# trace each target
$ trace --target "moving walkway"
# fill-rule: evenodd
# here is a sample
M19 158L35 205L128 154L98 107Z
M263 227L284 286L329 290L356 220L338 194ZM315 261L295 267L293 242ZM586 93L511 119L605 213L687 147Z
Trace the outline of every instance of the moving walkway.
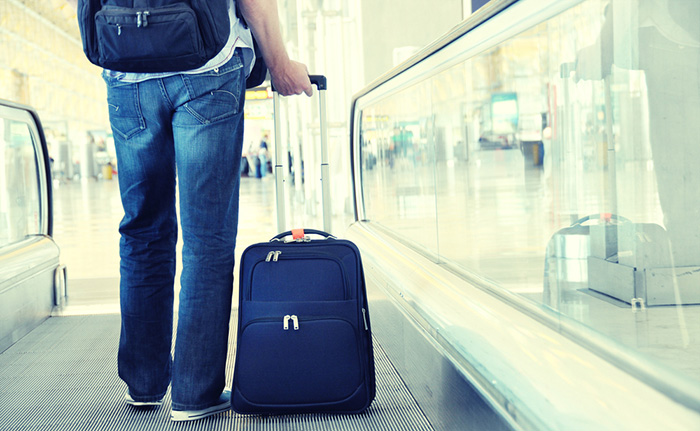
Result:
M661 30L652 28L648 5L667 2L582 0L496 0L416 55L357 93L351 109L351 151L355 222L338 234L354 241L363 254L378 361L378 398L365 415L349 416L244 417L226 414L195 425L204 429L512 429L691 430L700 428L700 310L691 279L695 273L693 215L695 183L684 163L694 157L697 76L680 65L696 61L695 35L673 8L654 12L665 16ZM0 429L93 428L168 429L167 408L149 412L133 412L123 404L123 388L114 370L119 317L112 315L49 317L63 301L66 274L51 236L49 160L37 115L30 108L2 103L3 139L0 215L0 299L0 351ZM517 140L520 118L542 118L541 145L481 147L482 136L506 136ZM642 56L649 40L664 44L666 69L676 61L678 79L659 92L656 68ZM657 105L669 106L671 99L683 109L673 111L682 126L671 129L655 114ZM671 280L662 304L649 288L652 276ZM14 183L34 189L35 198L16 195ZM647 224L663 227L660 241L646 228ZM688 1L684 15L693 17L697 9ZM666 153L658 153L659 136L665 136ZM631 281L613 275L630 271L634 267ZM654 264L647 244L660 253ZM669 44L653 31L676 39ZM575 223L588 217L584 229ZM678 195L691 205L678 205Z

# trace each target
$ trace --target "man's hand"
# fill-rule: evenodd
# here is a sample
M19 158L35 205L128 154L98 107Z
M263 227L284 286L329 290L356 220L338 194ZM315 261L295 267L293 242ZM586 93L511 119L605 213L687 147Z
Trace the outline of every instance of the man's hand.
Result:
M305 93L310 96L314 93L308 76L308 70L304 64L290 60L286 51L282 38L277 7L277 0L238 0L241 12L257 41L266 64L270 72L275 89L283 96L295 95Z
M312 96L313 92L313 88L308 75L309 75L307 67L303 64L295 61L289 60L287 64L282 68L275 70L270 70L274 89L282 96L298 95L304 93L308 96Z

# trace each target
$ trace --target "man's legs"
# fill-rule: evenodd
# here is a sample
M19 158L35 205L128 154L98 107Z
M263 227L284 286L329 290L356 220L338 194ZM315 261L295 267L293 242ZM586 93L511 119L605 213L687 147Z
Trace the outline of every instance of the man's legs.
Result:
M175 248L177 236L177 223L175 209L175 177L174 154L169 102L162 92L161 80L151 80L140 83L122 83L105 77L108 87L108 102L119 166L119 185L125 215L120 225L121 238L120 243L120 296L122 323L118 357L119 376L128 384L130 398L136 402L154 402L163 399L170 382L173 315L173 286L175 270Z
M168 92L181 85L187 100L177 100L173 121L183 243L183 264L172 382L173 410L202 410L217 404L224 388L233 284L234 251L237 228L241 153L243 134L243 110L245 94L245 76L240 58L237 54L225 66L207 73L195 75L178 75L175 79L180 81L166 80Z

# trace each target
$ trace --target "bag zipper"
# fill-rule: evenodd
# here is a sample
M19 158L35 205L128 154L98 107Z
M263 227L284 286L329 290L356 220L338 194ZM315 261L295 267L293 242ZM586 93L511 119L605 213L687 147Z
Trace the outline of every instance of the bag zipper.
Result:
M277 262L280 260L309 259L323 259L335 262L341 270L344 286L344 299L346 300L350 299L349 294L350 284L346 269L341 260L329 254L323 253L315 253L290 251L272 250L266 256L264 262L271 263ZM252 298L252 283L250 283L248 291L248 298Z
M120 17L124 16L128 17L133 16L136 20L136 27L144 28L148 26L148 17L157 17L170 14L183 13L189 13L197 23L196 16L192 8L175 5L174 6L164 7L158 7L149 9L143 8L136 8L114 7L105 8L99 11L95 15L96 17L100 15L111 17Z
M281 323L281 330L286 331L292 330L296 331L300 330L302 323L328 320L335 321L339 321L347 323L353 330L355 327L352 322L344 318L336 316L315 316L301 317L301 318L294 314L288 314L282 317L261 317L248 321L243 328L242 332L244 332L249 326L260 323L273 323L277 322ZM367 323L364 319L365 330L368 330ZM365 311L363 307L363 318ZM290 320L292 324L290 327Z

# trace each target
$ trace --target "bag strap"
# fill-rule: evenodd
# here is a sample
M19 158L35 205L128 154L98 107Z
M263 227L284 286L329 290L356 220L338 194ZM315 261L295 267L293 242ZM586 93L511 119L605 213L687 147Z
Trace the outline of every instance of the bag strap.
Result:
M251 36L253 43L252 49L254 50L255 58L255 62L249 76L246 78L246 88L249 89L259 87L265 80L267 78L268 70L263 58L260 48L251 30ZM237 17L245 29L250 29L242 13L241 13L238 0L234 0L235 6L235 12Z

